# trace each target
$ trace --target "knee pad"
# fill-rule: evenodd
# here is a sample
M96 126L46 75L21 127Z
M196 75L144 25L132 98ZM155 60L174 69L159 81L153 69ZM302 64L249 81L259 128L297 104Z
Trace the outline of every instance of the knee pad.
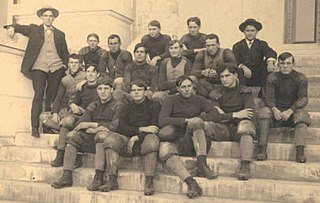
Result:
M178 132L179 134L177 127L176 127L172 125L167 125L160 129L159 133L159 137L161 141L172 141L176 140L179 137Z
M300 123L303 123L307 125L308 127L311 123L311 119L310 116L308 112L302 109L298 109L300 110L296 110L293 115L293 120L295 124L296 125Z
M121 89L123 84L123 77L119 77L114 80L113 85L114 89Z
M253 122L249 120L243 120L239 122L237 132L239 136L245 135L249 135L254 136L256 135L256 130L255 126Z
M179 153L177 146L173 143L169 142L162 142L160 143L159 152L159 156L160 160L164 162L170 157L173 155L178 155Z
M42 112L39 117L40 122L42 123L47 120L52 118L52 116L51 112Z
M262 107L264 108L260 109L258 116L259 119L271 119L273 117L273 113L269 107Z
M153 134L148 134L144 139L141 146L141 154L143 155L147 154L151 152L157 152L159 151L160 141L158 137L159 136L157 136Z
M73 129L75 126L76 119L75 118L73 115L69 115L67 116L61 120L60 124L64 127L69 129L72 130L73 130Z
M124 149L125 145L117 135L118 134L107 132L100 132L102 133L100 134L105 136L103 141L105 149L110 148L108 149L113 149L115 151L119 153Z
M204 121L200 118L193 118L192 120L188 122L187 126L188 130L189 130L193 131L201 129L203 130L204 128Z

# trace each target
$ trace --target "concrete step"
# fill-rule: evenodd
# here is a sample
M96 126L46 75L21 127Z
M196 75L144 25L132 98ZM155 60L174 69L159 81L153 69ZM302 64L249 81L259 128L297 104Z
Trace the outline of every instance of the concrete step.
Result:
M240 181L232 177L220 177L215 180L209 180L202 178L196 178L203 190L203 195L212 197L237 199L259 201L269 201L294 202L320 202L320 196L318 195L320 191L320 183L315 183L296 181L268 180L266 179L251 179L248 181ZM3 162L3 165L6 165L6 170L2 170L1 179L8 180L39 182L50 183L57 180L61 176L62 170L39 164L26 165L28 164L21 165L14 163L7 163ZM159 193L184 194L188 187L176 176L160 174L156 176L154 182L155 190ZM121 190L142 191L144 187L144 177L143 173L136 171L120 171L118 181ZM93 177L94 173L93 169L82 168L75 171L73 178L75 186L87 186ZM28 192L22 192L20 193L31 194ZM60 192L65 190L56 190Z
M319 85L317 84L309 84L308 89L308 94L309 98L314 97L315 97L319 98L320 96Z
M190 203L209 203L213 202L218 203L242 203L246 202L251 203L266 203L272 201L258 201L240 200L225 198L220 198L204 196L193 199L189 199L183 194L156 193L152 196L144 196L143 191L137 191L119 190L106 193L100 192L90 192L84 187L80 187L76 186L59 190L53 188L47 184L43 183L34 183L19 181L12 181L0 180L0 183L2 188L0 192L0 197L3 198L18 200L24 200L36 203L103 203L107 202L114 203ZM11 189L15 187L15 191Z
M312 75L316 75L320 74L320 67L319 65L309 66L305 66L302 64L299 65L301 66L297 66L296 65L295 70L304 74L308 76Z
M0 135L0 147L3 146L7 146L14 145L15 136L13 135Z
M4 200L0 199L0 203L29 203L31 202L21 201L16 201L10 200L6 200L2 199Z
M253 178L274 179L315 182L316 181L320 181L320 164L315 162L309 162L305 164L299 164L294 161L272 160L265 161L253 161L251 165L251 175ZM39 169L34 167L42 167L49 168L48 170L56 170L49 165L49 162L53 159L47 159L49 154L54 155L54 152L50 153L45 150L39 150L38 154L34 149L29 151L29 155L25 156L22 155L18 156L14 156L15 150L9 150L6 156L1 159L2 163L0 163L0 169L7 170L7 164L19 167L25 167L26 171ZM209 157L207 161L209 166L220 175L236 177L239 171L240 162L238 157L240 156L235 154L236 158L214 157ZM119 168L123 170L143 170L144 166L144 162L142 157L135 157L133 158L121 158L121 162ZM191 174L196 175L196 159L189 157L182 157L184 163ZM83 159L83 167L94 169L94 154L86 154ZM157 171L163 173L171 174L170 170L167 169L164 164L158 162ZM38 178L36 177L30 177L30 180ZM45 156L41 156L41 154L45 154ZM1 153L2 156L5 153Z
M309 101L306 107L304 108L308 111L312 111L310 112L314 111L315 112L320 111L320 98L311 97L310 96Z

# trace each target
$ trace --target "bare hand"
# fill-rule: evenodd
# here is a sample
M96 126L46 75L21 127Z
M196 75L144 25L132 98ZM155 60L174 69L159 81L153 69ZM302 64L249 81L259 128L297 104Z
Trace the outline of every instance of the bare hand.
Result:
M71 105L70 103L70 108L73 114L81 115L79 114L81 114L81 110L80 110L79 106L73 103Z
M252 117L253 119L254 113L253 109L249 108L245 109L244 109L238 112L233 113L233 118L244 119L250 119L251 121Z
M287 109L287 110L282 112L283 118L286 122L287 121L293 113L294 113L292 109Z
M216 106L214 106L220 114L225 114L225 113L220 107Z
M280 120L284 120L284 116L282 112L278 109L274 107L272 110L274 115L274 118L279 121Z
M81 91L84 84L85 85L87 82L87 80L82 80L84 81L80 81L76 86L76 91Z
M272 61L268 63L267 68L268 73L274 72L278 69L277 68Z
M209 77L210 70L211 69L207 68L203 70L202 69L201 74L205 77Z
M244 76L248 79L252 77L252 72L247 66L243 65L241 66L242 70L243 68Z
M210 79L211 78L216 77L217 73L215 69L210 69L209 74Z
M149 125L151 126L141 127L139 129L140 132L144 132L148 133L157 134L159 130L159 128L158 127L154 125Z
M97 128L98 126L98 124L94 122L82 122L78 124L74 129L74 131L78 131L84 129L93 128Z
M7 36L12 39L15 33L14 29L11 25L7 30Z
M130 155L134 154L133 153L133 147L135 142L139 140L138 136L134 136L130 138L127 144L127 150Z
M57 113L53 113L52 117L52 121L56 123L60 123L60 118L58 114Z
M161 59L159 56L157 56L153 58L149 63L151 65L156 66L157 62L157 61Z
M196 53L206 50L206 48L201 48L197 49L194 49L194 53Z
M98 126L97 128L93 128L91 127L86 129L86 132L92 134L96 134L98 132L105 131L106 132L110 131L107 127L103 126Z

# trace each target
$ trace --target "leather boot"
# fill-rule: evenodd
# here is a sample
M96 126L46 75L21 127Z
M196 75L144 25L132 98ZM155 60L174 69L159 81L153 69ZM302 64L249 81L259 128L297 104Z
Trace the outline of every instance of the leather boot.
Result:
M76 159L75 166L74 164L74 169L76 169L82 167L83 164L82 161L83 154L77 154Z
M31 137L32 136L36 138L40 138L40 135L38 127L32 127Z
M58 182L55 182L51 184L52 187L58 189L60 189L66 187L71 187L73 184L72 171L68 170L64 170L61 178L60 178Z
M302 145L300 145L296 147L296 161L299 163L306 163L307 159L304 154L304 146Z
M197 157L197 173L198 177L206 177L208 179L214 179L218 177L219 176L215 173L208 167L207 162L207 157L205 155L201 155Z
M111 175L110 174L109 179L106 184L103 185L99 187L99 191L104 192L108 192L113 190L117 190L118 188L117 175Z
M250 161L241 161L241 164L240 171L238 175L238 179L241 180L248 180L250 177Z
M98 191L99 188L102 184L103 186L103 173L105 172L98 170L97 169L94 177L94 178L91 183L87 188L89 191Z
M259 145L258 148L259 146L259 151L257 156L257 160L259 161L263 161L267 159L267 146L265 145Z
M63 150L58 150L57 153L56 158L52 161L51 162L51 166L54 167L58 167L63 166L64 155L65 151Z
M187 183L188 187L187 196L190 198L192 198L202 195L202 190L198 184L195 179L190 176L191 177L186 178L185 182Z
M153 195L155 191L154 192L153 182L153 178L155 177L151 176L146 176L145 179L144 194L147 196Z

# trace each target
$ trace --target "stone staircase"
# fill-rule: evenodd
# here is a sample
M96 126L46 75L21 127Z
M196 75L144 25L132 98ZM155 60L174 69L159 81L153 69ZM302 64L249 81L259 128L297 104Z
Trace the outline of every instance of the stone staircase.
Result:
M312 125L308 128L306 154L309 161L305 164L295 163L295 149L293 145L294 137L293 130L283 128L273 129L268 150L268 156L269 160L261 162L254 161L251 165L251 179L247 181L238 181L237 176L239 169L239 158L240 150L237 142L212 142L212 147L209 154L208 163L211 168L219 173L219 178L215 180L209 180L202 178L196 178L203 189L203 196L190 200L185 196L188 187L159 162L157 166L157 174L154 184L156 191L155 196L143 196L143 190L144 184L143 161L140 157L128 158L122 158L119 176L119 182L120 190L107 193L93 192L86 190L94 175L94 154L87 154L83 157L84 166L74 171L74 187L57 190L52 188L49 184L58 179L62 173L62 168L52 168L48 163L55 158L56 151L52 148L58 140L58 135L52 134L42 134L40 139L36 139L30 136L30 132L18 132L14 135L0 136L0 202L70 203L135 202L153 203L164 202L172 203L181 202L212 202L231 203L250 202L255 203L259 202L314 203L320 202L320 97L320 91L318 91L320 82L320 68L315 65L320 63L317 58L310 64L300 63L296 69L307 74L309 79L309 103L306 109L310 110ZM183 157L183 161L193 175L196 169L195 158Z

